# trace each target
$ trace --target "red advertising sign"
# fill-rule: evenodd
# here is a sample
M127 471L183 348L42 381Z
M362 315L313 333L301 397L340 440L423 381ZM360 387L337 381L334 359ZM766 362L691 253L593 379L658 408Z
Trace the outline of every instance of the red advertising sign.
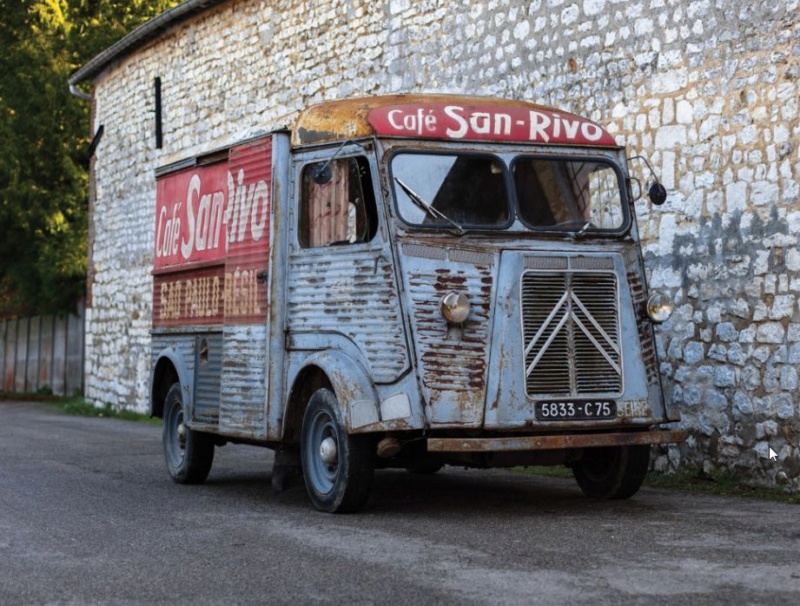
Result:
M596 123L566 112L558 112L542 108L533 109L492 105L449 105L433 103L418 103L375 108L368 114L368 121L378 135L397 137L484 141L603 146L618 146L613 137Z
M172 173L158 180L155 231L153 325L158 326L176 326L188 324L248 323L264 321L267 312L266 281L260 278L268 263L271 201L271 140L267 139L252 144L231 148L226 161Z

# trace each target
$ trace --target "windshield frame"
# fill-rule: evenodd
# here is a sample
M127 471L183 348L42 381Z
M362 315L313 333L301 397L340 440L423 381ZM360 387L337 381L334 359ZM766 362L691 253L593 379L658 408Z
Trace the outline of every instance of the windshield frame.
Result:
M631 231L634 219L628 187L627 170L623 147L588 149L584 147L561 146L492 144L466 146L462 143L448 142L435 143L427 142L423 144L406 140L380 139L379 144L380 156L379 163L390 198L391 210L400 224L409 229L427 233L453 231L448 225L428 225L411 223L401 214L396 190L399 186L393 181L392 162L396 155L410 153L426 155L433 154L449 155L462 154L472 154L480 156L490 156L499 159L503 167L509 199L510 220L502 226L462 225L465 231L519 236L528 235L551 237L624 237ZM619 188L621 209L623 219L619 229L603 229L591 228L583 232L580 227L533 226L522 220L516 188L511 170L512 162L522 156L543 160L552 159L565 161L590 162L609 166L616 175Z

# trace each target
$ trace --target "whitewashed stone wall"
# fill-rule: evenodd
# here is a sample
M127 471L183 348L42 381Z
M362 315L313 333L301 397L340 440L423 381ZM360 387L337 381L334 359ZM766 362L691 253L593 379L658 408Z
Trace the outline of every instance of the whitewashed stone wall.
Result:
M389 92L454 92L524 98L584 114L606 125L618 140L649 159L669 190L668 204L659 208L637 203L652 284L674 295L678 312L660 331L663 376L669 397L680 406L691 438L656 459L656 468L668 469L681 462L750 474L754 479L800 489L798 370L800 366L800 162L797 149L800 138L800 22L798 0L734 2L723 0L485 0L469 3L441 0L339 0L309 1L233 0L180 26L111 68L95 81L95 125L104 124L106 132L96 154L92 304L87 314L87 394L95 400L142 409L147 403L155 167L183 151L187 156L216 142L229 141L316 101ZM164 150L154 150L153 79L158 75L163 82ZM778 452L778 462L768 461L769 447Z

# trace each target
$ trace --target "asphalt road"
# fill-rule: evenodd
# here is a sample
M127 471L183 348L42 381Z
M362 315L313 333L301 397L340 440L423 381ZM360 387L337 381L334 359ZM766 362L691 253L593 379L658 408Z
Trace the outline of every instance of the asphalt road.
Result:
M570 480L531 477L507 471L464 471L447 468L435 477L413 476L402 471L378 471L373 495L364 513L342 516L313 511L301 486L276 497L270 492L271 453L248 446L221 447L206 485L178 486L169 479L162 459L159 427L111 419L68 417L40 404L0 402L0 604L387 604L795 604L800 602L800 506L645 489L628 502L587 501Z

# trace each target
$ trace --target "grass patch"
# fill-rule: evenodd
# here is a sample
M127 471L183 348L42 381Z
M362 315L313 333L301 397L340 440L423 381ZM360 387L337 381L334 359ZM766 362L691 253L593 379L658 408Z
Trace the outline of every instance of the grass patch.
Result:
M710 476L699 470L682 470L672 474L664 474L651 471L646 477L644 485L653 488L723 496L731 496L760 499L770 501L794 504L800 504L800 494L786 492L780 488L767 486L755 486L748 483L746 479L727 471L723 471ZM532 466L515 468L519 472L532 475L550 477L573 479L572 471L564 466Z
M109 403L102 407L95 406L81 397L75 397L73 398L66 398L59 402L54 403L55 407L63 413L76 416L95 417L104 417L121 419L129 421L141 422L153 425L160 425L162 421L158 418L151 418L146 414L124 409L120 410L113 408Z
M769 486L758 486L750 484L747 480L729 471L721 471L710 476L699 470L682 470L673 474L649 473L644 483L649 487L725 496L733 496L759 499L794 504L800 504L800 494L786 492L781 488Z

